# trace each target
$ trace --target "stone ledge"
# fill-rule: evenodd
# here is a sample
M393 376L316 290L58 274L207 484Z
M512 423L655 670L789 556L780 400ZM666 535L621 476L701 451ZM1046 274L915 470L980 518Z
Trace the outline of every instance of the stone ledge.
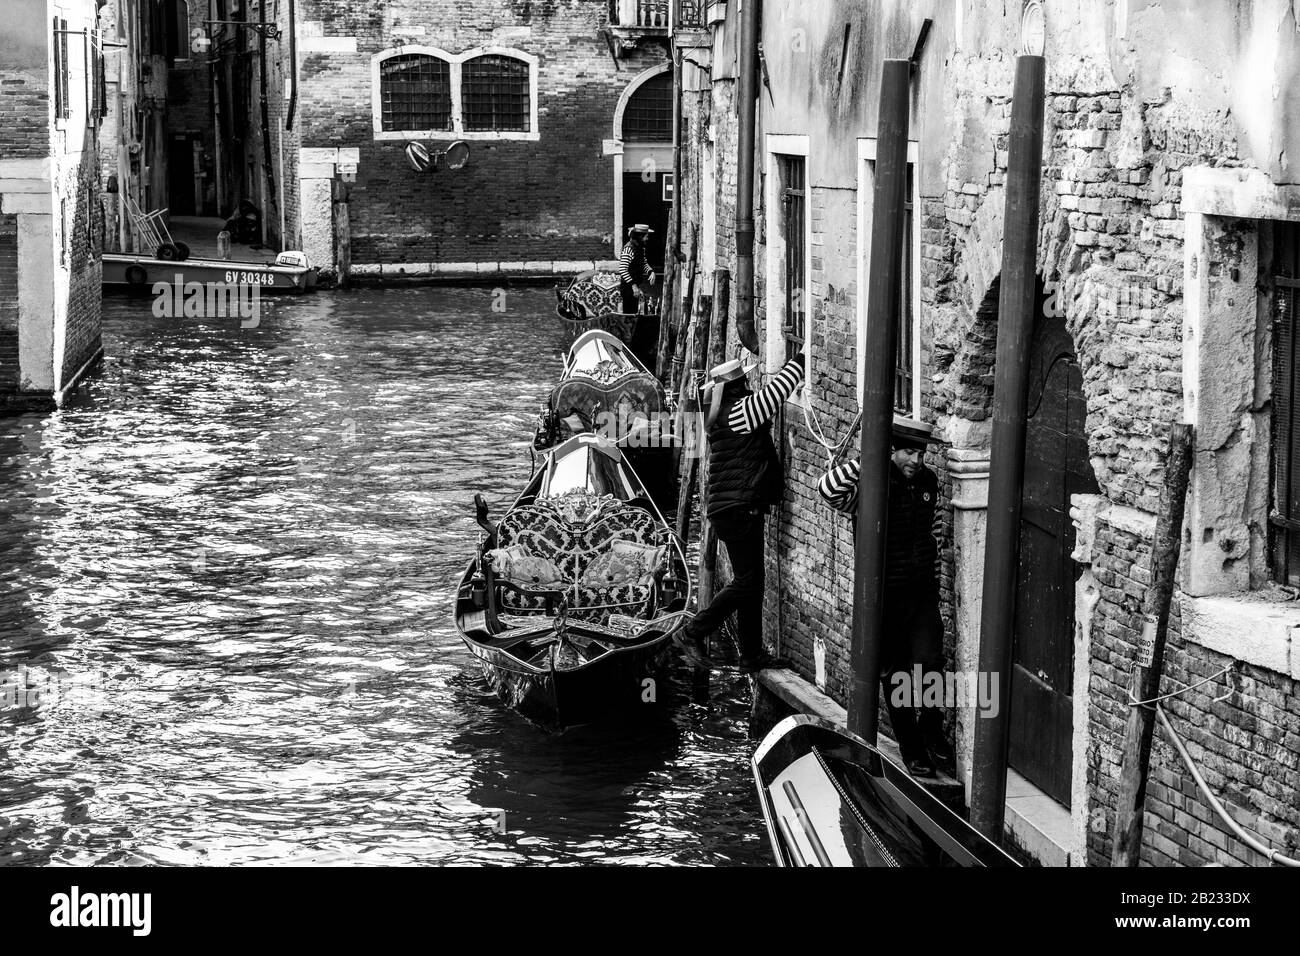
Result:
M1197 597L1179 593L1183 640L1227 656L1286 676L1294 680L1300 679L1300 649L1296 635L1300 626L1300 602L1282 599L1280 595L1266 590Z
M617 268L617 262L600 260L546 260L521 262L517 261L396 263L358 263L350 266L350 274L353 278L366 281L377 279L440 281L458 281L491 279L540 279L570 276L592 269L612 270Z
M1013 769L1008 768L1004 830L1010 840L1021 851L1042 866L1065 867L1072 864L1069 848L1073 831L1071 812L1036 787Z

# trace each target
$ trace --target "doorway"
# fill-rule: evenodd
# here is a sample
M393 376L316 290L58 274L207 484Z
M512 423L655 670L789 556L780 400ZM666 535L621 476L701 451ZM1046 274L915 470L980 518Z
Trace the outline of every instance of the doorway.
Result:
M621 251L629 227L638 223L648 224L653 231L646 245L646 252L651 268L661 276L663 271L669 213L673 196L673 77L669 63L646 71L631 82L622 95L614 115L614 136L622 145L622 152L615 155L614 255Z
M1098 487L1088 456L1082 375L1064 317L1047 308L1040 282L1036 325L1031 341L1026 447L1020 528L1016 618L1011 685L1010 764L1028 780L1064 806L1070 805L1073 723L1072 699L1075 619L1075 584L1079 571L1072 557L1076 533L1069 514L1071 495L1097 493Z
M168 177L168 202L169 214L173 216L194 216L199 208L196 202L196 178L195 149L198 144L198 136L190 133L177 133L170 136L167 163Z

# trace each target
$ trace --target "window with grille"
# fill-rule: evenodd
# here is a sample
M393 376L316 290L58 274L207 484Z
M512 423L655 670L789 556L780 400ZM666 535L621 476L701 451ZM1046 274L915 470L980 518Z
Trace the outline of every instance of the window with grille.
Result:
M1274 228L1273 369L1272 397L1273 419L1273 501L1270 519L1271 573L1278 583L1300 586L1300 375L1300 330L1297 326L1300 310L1300 223L1275 223Z
M68 24L66 20L54 18L53 22L54 82L55 118L68 118L71 114L69 90Z
M803 156L781 155L778 160L781 231L785 249L784 270L784 312L782 318L782 328L786 343L786 357L792 356L803 348L806 335L804 308L806 281L805 267L806 196L805 160Z
M406 54L387 58L380 65L382 130L452 130L452 108L450 66L446 61L427 54Z
M463 125L466 131L530 131L530 70L528 62L500 54L488 54L466 61L462 66Z
M650 78L635 90L627 102L622 121L622 139L631 143L646 142L667 143L673 140L672 120L673 108L673 82L671 73L663 73Z

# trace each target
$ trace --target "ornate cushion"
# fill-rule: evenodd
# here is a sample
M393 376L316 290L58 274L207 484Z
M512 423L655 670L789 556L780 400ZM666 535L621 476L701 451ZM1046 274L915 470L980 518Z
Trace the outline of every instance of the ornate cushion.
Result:
M519 555L541 559L556 569L559 581L550 587L569 591L569 614L576 619L604 623L611 612L641 617L649 611L654 594L653 577L667 550L656 544L659 530L654 518L645 510L615 498L578 492L534 501L511 511L498 526L498 551L511 552L511 568L529 568L531 576L544 577L547 564L521 564ZM506 592L501 599L505 608L517 612L542 612L546 606L543 598ZM503 575L521 587L543 588L542 582L527 582Z
M486 553L491 557L497 576L523 588L544 589L562 589L565 584L555 563L548 558L530 554L527 548L516 545L510 547L493 549Z

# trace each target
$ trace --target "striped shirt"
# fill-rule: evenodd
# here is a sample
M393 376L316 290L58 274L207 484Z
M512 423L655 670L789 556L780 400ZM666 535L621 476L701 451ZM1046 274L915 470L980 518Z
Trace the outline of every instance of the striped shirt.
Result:
M620 255L618 273L622 282L635 285L639 280L633 276L633 269L637 260L639 259L643 274L641 278L650 283L653 273L644 254L644 250L640 243L627 242L624 246Z
M803 377L803 358L802 353L788 360L770 382L758 391L745 397L734 405L728 417L728 425L735 432L741 434L750 433L773 418L784 402L792 393Z
M818 491L831 507L840 512L852 515L856 513L860 470L860 461L850 460L834 467L824 474L818 483Z

